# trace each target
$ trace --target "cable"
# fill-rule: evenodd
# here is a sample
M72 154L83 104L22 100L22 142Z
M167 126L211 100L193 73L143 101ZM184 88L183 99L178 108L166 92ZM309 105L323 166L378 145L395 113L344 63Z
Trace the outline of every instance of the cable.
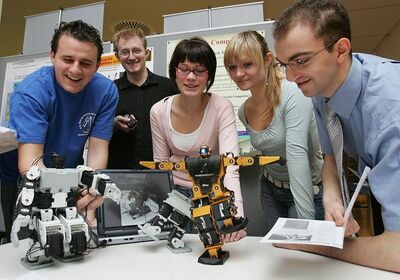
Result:
M81 196L81 193L86 189L77 189L69 199L68 197L67 203L71 203L70 202L77 199L80 194Z
M94 237L96 234L93 230L89 228L89 232L90 238L88 242L88 248L90 248L90 252L91 252L96 249L105 247L107 243L106 239L99 242ZM94 242L96 246L92 247L90 243L90 241L92 241Z
M57 154L57 153L53 151L49 151L51 152L48 152L38 157L32 162L31 166L38 165L38 162L45 157L50 154Z

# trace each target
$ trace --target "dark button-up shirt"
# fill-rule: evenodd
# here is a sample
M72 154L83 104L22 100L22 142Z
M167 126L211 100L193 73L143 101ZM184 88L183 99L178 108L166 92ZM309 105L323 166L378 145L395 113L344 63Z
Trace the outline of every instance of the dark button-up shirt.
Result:
M116 130L113 134L109 147L109 155L108 168L115 169L143 169L139 164L139 160L153 160L153 154L151 133L150 120L150 109L155 103L167 96L177 94L178 90L172 81L165 77L159 76L148 70L148 76L145 82L140 86L135 85L128 81L126 71L121 78L115 81L119 91L119 101L116 111L116 115L120 115L133 114L139 121L133 131L127 132L120 130Z

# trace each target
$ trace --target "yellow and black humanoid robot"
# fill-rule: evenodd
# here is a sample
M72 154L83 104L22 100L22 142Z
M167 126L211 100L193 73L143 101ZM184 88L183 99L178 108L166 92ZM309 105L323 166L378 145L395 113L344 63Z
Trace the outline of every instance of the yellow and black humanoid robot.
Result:
M234 193L228 189L223 185L223 180L227 167L233 165L245 166L258 165L263 165L275 162L280 162L285 161L278 156L240 157L234 157L230 154L222 155L211 155L211 151L207 145L202 145L199 151L200 157L189 157L182 161L176 162L153 162L143 161L139 163L151 169L188 171L193 183L192 190L193 195L192 200L192 219L206 250L198 259L199 263L214 265L223 264L229 256L229 252L221 250L223 243L221 238L221 234L228 234L239 230L245 228L248 222L248 218L236 217L237 209L234 203Z

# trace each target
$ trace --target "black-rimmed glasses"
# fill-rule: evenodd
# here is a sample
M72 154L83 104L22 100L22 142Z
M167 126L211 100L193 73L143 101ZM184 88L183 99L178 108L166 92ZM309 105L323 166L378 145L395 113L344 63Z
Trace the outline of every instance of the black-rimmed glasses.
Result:
M201 68L202 69L198 68L190 69L191 68L181 66L177 66L176 69L177 72L179 73L187 76L191 72L196 76L204 76L208 71L207 69Z

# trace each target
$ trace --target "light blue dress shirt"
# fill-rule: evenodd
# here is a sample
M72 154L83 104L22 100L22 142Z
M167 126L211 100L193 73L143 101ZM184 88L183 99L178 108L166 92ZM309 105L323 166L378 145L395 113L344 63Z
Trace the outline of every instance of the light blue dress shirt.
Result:
M382 207L382 216L385 229L391 231L400 231L400 62L365 54L353 54L352 64L347 78L327 103L338 115L343 128L344 142L344 150L359 160L359 172L367 165L372 168L368 178L372 192ZM325 123L325 98L320 96L313 98L315 112L322 150L325 154L332 154L332 149Z

